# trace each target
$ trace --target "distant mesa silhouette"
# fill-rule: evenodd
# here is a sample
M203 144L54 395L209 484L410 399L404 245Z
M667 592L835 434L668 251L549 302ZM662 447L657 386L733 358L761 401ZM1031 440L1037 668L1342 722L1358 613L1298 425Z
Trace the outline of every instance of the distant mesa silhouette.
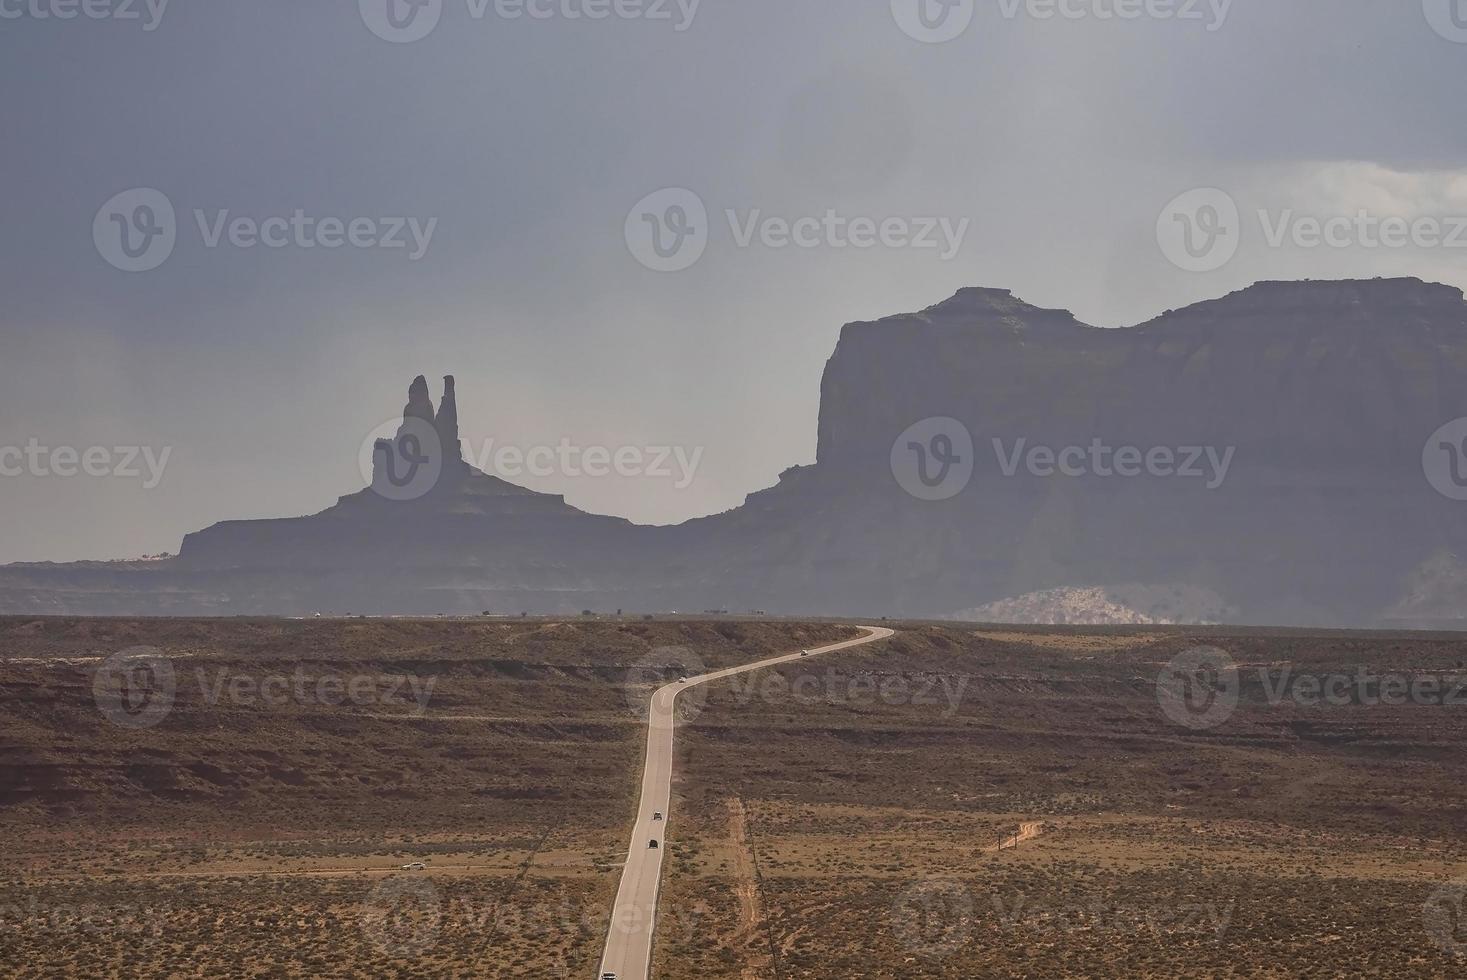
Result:
M475 468L464 460L453 377L435 409L425 378L414 378L396 435L374 446L372 484L313 517L220 523L187 536L176 559L118 564L19 565L0 568L0 612L306 614L315 610L413 614L586 610L756 609L782 614L939 617L967 613L1065 621L1228 622L1309 626L1467 626L1467 506L1438 488L1452 461L1433 459L1430 437L1467 415L1467 304L1460 289L1412 278L1264 283L1126 328L1100 329L995 288L969 288L919 312L845 325L823 375L814 462L791 467L736 509L671 527L648 527L583 511ZM382 482L410 476L405 449L442 470L424 493L415 485L387 500ZM900 442L911 431L944 441L915 449Z

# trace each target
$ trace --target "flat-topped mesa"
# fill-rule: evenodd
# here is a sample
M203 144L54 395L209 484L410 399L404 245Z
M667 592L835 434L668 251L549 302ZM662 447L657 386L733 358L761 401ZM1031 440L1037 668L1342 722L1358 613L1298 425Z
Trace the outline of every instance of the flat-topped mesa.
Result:
M1217 299L1195 304L1183 312L1193 316L1206 316L1224 312L1234 315L1241 313L1259 313L1275 316L1302 311L1337 311L1345 309L1366 312L1391 313L1414 310L1433 310L1451 313L1467 313L1467 303L1460 288L1438 283L1428 283L1416 277L1366 280L1261 281Z
M948 299L926 308L918 315L932 317L956 317L977 318L1053 311L1045 311L1014 296L1009 289L983 287L964 287Z
M1038 307L1016 296L1008 289L984 287L964 287L948 299L917 312L886 317L872 323L848 324L846 329L853 332L887 329L894 325L922 325L961 329L976 327L997 327L1006 332L1024 332L1034 330L1072 330L1086 327L1067 310Z
M111 571L74 565L0 570L0 610L33 614L300 614L321 609L410 614L532 610L746 608L779 613L901 617L1125 618L1131 610L1157 622L1229 620L1259 624L1467 628L1467 573L1451 555L1467 556L1467 514L1452 488L1457 453L1436 434L1467 413L1467 303L1456 288L1403 279L1263 284L1129 328L1096 328L998 289L965 289L922 311L846 325L823 377L815 464L785 471L777 485L727 513L662 528L594 515L472 467L439 469L461 446L452 378L436 408L424 379L414 380L402 418L386 426L379 480L317 515L273 521L227 521L186 537L177 560ZM971 447L915 446L911 429L925 420L953 420L915 431L970 437ZM911 489L935 476L947 499L929 501ZM1121 464L1124 447L1134 447L1140 464Z

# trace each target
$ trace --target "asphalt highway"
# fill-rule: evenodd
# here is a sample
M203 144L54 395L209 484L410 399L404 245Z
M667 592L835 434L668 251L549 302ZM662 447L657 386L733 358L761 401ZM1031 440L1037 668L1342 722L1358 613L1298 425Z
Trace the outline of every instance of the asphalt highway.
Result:
M869 635L860 638L711 673L668 684L656 690L651 700L647 750L639 809L613 912L600 975L613 974L620 980L648 980L656 913L668 822L674 817L669 811L674 745L676 700L682 692L716 680L882 640L894 635L892 630L876 627L862 627ZM655 814L663 814L663 820L654 819ZM648 844L656 840L656 849Z

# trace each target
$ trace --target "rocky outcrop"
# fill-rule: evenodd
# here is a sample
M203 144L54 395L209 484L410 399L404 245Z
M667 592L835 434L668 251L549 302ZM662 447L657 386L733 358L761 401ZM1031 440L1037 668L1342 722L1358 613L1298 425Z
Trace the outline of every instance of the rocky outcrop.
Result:
M456 398L456 384L453 375L444 376L444 393L433 422L438 441L439 448L443 455L445 472L452 477L464 475L468 464L464 463Z
M453 486L467 475L459 432L454 377L444 377L444 395L439 406L435 411L425 377L420 375L412 382L399 428L391 439L379 439L374 445L371 489L385 499L410 499L419 496L408 484L415 481L430 485L432 491L439 492L439 486Z
M751 497L746 507L712 521L723 578L768 583L774 595L813 595L891 614L939 615L1045 590L1139 582L1186 586L1218 595L1232 621L1308 625L1376 625L1401 597L1409 575L1443 545L1467 554L1467 506L1440 495L1423 475L1422 446L1439 425L1467 415L1467 307L1460 290L1410 279L1342 283L1266 283L1129 328L1099 330L1065 312L1031 306L1003 290L970 289L919 313L845 326L823 380L817 465L788 473L777 488ZM935 417L956 418L971 436L975 461L970 483L950 500L914 501L893 480L891 454L898 437L914 422ZM1203 477L1121 477L1086 462L1075 476L1031 471L1024 456L1010 473L1016 448L1061 452L1098 441L1107 447L1167 450L1180 470L1183 451L1210 450L1228 463L1224 477L1205 454L1197 460Z
M1229 608L1218 596L1208 591L1186 586L1121 585L1104 587L1076 587L1045 590L953 613L951 619L969 622L1050 625L1211 625L1225 622L1236 617L1237 611Z
M987 607L1070 617L1093 605L1107 616L1239 622L1300 625L1441 625L1463 615L1461 575L1441 554L1467 554L1467 506L1435 490L1423 472L1423 446L1442 423L1467 416L1467 305L1459 289L1406 279L1345 282L1264 283L1124 329L1099 329L996 289L971 288L918 313L847 325L824 372L815 464L796 467L735 510L666 529L590 515L476 470L462 459L453 379L435 411L424 378L413 382L400 431L435 445L443 471L424 493L393 494L378 483L312 518L224 523L188 536L177 559L124 569L86 565L0 569L0 610L75 612L423 612L746 609L793 613L936 617ZM961 487L925 500L893 467L912 464L910 426L936 417L952 421L973 445ZM952 446L916 444L935 461ZM407 448L387 442L399 463Z
M412 419L418 419L432 426L435 420L435 413L425 376L419 375L414 379L409 388L408 401L403 411L403 418L405 422Z

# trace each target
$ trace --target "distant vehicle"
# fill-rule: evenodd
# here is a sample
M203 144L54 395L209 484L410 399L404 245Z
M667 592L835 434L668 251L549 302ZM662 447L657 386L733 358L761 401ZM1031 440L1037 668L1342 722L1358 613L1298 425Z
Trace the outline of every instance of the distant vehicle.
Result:
M650 840L648 845L649 849L658 849L659 847L658 841L654 839Z
M426 870L426 865L422 862L415 862L402 866L400 870L407 871L422 871Z
M801 652L800 656L803 657L807 657L809 656L809 652L810 651L806 650Z
M603 972L600 976L600 980L618 980L616 973L607 972Z
M655 821L663 821L663 815L661 811L655 812L652 819Z
M685 684L687 683L687 679L685 678L680 678L678 682L680 684Z

